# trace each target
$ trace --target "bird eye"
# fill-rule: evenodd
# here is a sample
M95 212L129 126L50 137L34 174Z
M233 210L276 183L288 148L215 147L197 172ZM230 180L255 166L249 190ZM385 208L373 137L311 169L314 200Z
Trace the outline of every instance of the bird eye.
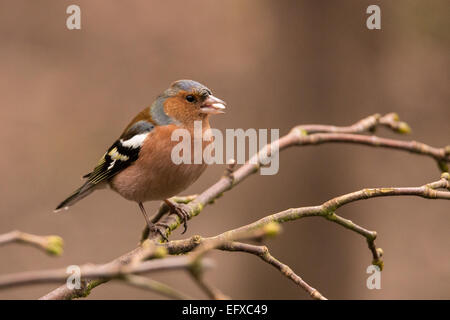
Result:
M193 102L196 100L194 96L192 95L187 95L186 98L187 101L192 103Z

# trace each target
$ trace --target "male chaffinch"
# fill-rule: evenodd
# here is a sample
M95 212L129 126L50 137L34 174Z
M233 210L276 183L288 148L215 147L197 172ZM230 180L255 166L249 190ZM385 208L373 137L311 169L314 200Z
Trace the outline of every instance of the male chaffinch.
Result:
M84 184L65 200L57 206L56 211L67 208L90 194L97 189L109 187L126 199L137 202L150 230L161 232L150 220L143 205L144 201L159 200L164 200L170 209L171 213L177 214L184 223L184 233L186 229L187 213L183 206L168 199L182 191L196 181L206 168L206 163L196 164L175 164L171 158L172 149L178 142L172 141L171 136L173 131L179 128L187 129L193 142L194 136L194 121L202 121L202 136L206 136L206 131L210 130L209 115L223 113L226 103L213 96L211 90L196 81L188 80L180 80L172 83L170 87L157 97L153 104L143 110L133 119L120 136L102 157L93 171L82 177L87 179ZM211 142L211 139L202 139L203 147Z

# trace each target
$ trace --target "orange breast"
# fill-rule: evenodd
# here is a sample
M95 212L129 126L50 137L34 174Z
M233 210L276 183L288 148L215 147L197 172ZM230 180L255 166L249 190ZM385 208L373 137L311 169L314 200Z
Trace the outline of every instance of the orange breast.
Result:
M177 127L174 125L156 127L148 136L141 149L138 160L111 179L110 186L121 195L127 199L138 202L142 202L154 200L162 200L175 195L183 191L199 178L206 168L206 164L176 164L171 160L172 148L180 142L171 140L172 133ZM193 134L192 132L191 148L191 154L193 158ZM203 141L203 148L211 142ZM209 129L208 125L203 129Z

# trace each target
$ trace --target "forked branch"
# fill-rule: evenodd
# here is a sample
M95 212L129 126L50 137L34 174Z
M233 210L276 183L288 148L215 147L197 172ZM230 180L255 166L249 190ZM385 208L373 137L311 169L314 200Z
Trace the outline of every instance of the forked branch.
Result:
M376 233L336 214L336 210L345 205L357 201L378 197L405 196L418 196L430 199L450 199L449 174L443 173L440 180L418 187L401 188L397 187L365 189L337 197L317 206L293 208L267 216L245 226L212 237L204 238L196 236L187 239L164 242L160 234L149 234L148 229L144 230L141 243L137 248L106 264L81 266L82 272L82 287L77 289L71 289L64 285L45 295L42 299L70 299L87 296L93 288L112 279L121 279L131 284L177 298L186 297L173 289L137 274L148 273L158 270L185 269L189 270L206 294L212 298L225 298L227 297L203 279L203 268L209 266L209 261L203 256L212 250L238 251L253 254L274 267L308 293L313 299L326 299L320 292L309 285L288 266L273 257L265 246L250 244L245 242L259 240L279 232L279 224L307 217L322 217L361 235L366 239L372 255L372 263L383 268L382 250L375 245ZM173 201L187 203L189 208L189 219L195 217L207 206L244 180L258 171L265 161L264 157L270 157L273 150L283 150L292 146L318 145L325 143L347 143L401 150L431 157L437 162L442 171L447 171L450 160L450 146L438 148L418 142L383 138L371 135L380 125L399 133L410 133L410 127L399 119L395 113L383 116L376 114L361 120L351 126L343 127L323 125L303 125L295 127L286 135L263 148L245 164L236 169L232 160L228 165L225 174L213 185L197 196L177 197ZM65 268L39 271L0 276L0 288L33 283L52 282L64 282L67 276ZM153 222L160 221L167 226L166 236L179 227L181 222L176 215L165 215L168 208L163 204L153 218ZM168 255L179 255L181 252L186 255L173 257Z

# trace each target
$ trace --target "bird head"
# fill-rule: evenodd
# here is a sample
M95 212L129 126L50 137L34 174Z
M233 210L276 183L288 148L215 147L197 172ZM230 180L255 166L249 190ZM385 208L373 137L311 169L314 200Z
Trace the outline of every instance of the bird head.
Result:
M152 107L153 111L153 118L162 116L155 113L159 112L163 112L170 118L182 124L189 124L197 120L206 120L210 115L224 113L226 103L220 99L212 95L211 90L205 86L193 80L179 80L172 83L170 87L161 95L157 99Z

